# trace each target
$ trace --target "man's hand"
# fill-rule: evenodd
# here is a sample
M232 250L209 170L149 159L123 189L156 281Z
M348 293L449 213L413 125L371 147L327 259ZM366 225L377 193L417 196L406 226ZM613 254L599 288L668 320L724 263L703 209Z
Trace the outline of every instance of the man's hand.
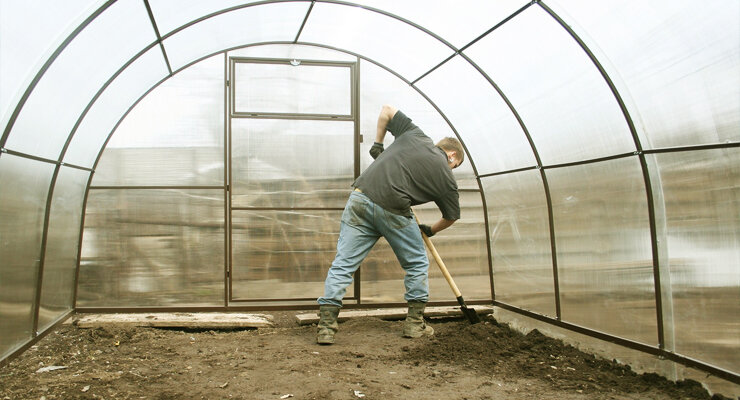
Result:
M419 227L422 232L428 237L430 237L434 236L431 226L422 224L419 224Z
M378 156L384 151L384 147L382 143L374 142L369 152L373 159L377 159Z

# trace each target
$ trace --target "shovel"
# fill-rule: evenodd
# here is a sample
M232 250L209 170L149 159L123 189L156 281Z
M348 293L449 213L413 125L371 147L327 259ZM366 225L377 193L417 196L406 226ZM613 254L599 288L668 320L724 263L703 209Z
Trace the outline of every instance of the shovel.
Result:
M461 293L447 269L439 254L430 239L424 232L420 232L426 245L432 254L441 271L451 288L457 300L461 307L461 311L471 324L475 324L480 322L480 319L477 313L474 309L469 309L465 303ZM414 214L418 224L419 222L418 217Z

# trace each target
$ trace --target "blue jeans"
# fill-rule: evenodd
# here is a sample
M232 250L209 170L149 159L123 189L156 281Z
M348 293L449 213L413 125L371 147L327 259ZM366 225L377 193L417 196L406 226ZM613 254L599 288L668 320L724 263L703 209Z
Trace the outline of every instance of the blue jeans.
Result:
M361 192L353 191L350 196L342 215L336 256L328 272L325 282L324 295L317 300L320 305L331 305L342 306L342 300L346 292L346 288L352 283L353 275L379 238L382 236L386 238L405 272L404 283L406 291L404 297L406 301L428 302L428 273L429 263L421 234L417 223L413 217L406 217L389 212L377 205Z

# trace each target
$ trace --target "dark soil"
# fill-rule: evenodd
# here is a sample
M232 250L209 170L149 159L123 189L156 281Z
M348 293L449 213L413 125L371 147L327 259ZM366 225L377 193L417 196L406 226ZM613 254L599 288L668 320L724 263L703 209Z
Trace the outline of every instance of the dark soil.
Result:
M699 383L692 381L671 382L654 374L637 374L616 362L600 359L534 331L524 336L489 318L474 326L462 319L430 321L436 335L417 339L401 338L402 322L367 318L355 319L342 323L334 346L315 345L315 326L298 326L294 318L295 313L273 313L276 327L253 330L202 331L109 326L83 330L71 324L62 325L0 371L0 399L360 399L666 399L712 399ZM66 368L43 372L39 368L59 366Z

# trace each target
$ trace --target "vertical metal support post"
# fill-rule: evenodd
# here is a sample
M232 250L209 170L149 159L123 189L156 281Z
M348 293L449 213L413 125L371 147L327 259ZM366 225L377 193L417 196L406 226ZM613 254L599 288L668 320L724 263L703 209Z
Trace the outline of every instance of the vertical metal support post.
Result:
M230 255L231 251L230 242L230 187L229 183L230 161L230 139L229 130L230 126L229 109L229 72L228 53L224 51L224 101L223 105L224 109L224 152L223 157L224 179L223 183L224 187L224 307L228 308L230 297Z
M360 58L357 57L355 66L350 67L352 76L351 81L352 86L351 91L352 112L354 123L354 179L358 178L361 172L361 147L362 139L360 123ZM354 295L358 304L362 304L361 277L362 266L360 266L355 273L354 282Z
M226 163L224 167L229 172L225 172L226 182L226 210L225 223L226 241L225 245L226 249L226 279L225 283L226 297L226 305L233 299L233 243L232 216L233 212L231 207L233 190L232 181L232 114L234 109L235 89L234 79L235 61L228 59L228 54L225 53L226 61L225 85L228 96L225 106L226 121L225 128L227 134L225 143Z

